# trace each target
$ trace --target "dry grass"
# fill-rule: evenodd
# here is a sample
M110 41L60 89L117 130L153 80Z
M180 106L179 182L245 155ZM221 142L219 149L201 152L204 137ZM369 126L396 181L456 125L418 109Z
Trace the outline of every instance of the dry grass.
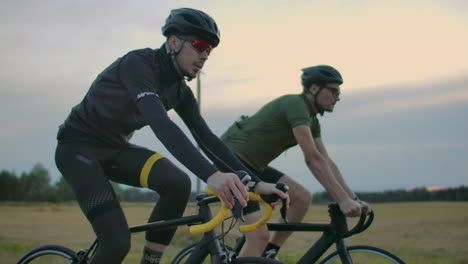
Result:
M386 249L399 256L408 263L459 263L468 263L468 251L465 246L468 241L468 203L423 202L417 203L373 204L376 215L373 225L366 232L347 239L348 245L357 245L362 244L376 246ZM316 233L294 233L282 250L291 255L296 255L296 251L302 252L311 245L309 241L319 238ZM324 208L312 207L306 218L307 221L327 221Z
M409 203L375 204L376 218L374 223L368 231L347 240L348 245L366 244L384 248L400 256L409 263L468 263L468 251L465 246L468 241L468 203L431 202L425 203ZM71 248L75 250L86 247L94 240L94 235L89 225L78 207L73 204L40 204L4 203L0 206L0 263L15 263L23 253L37 246L45 244L60 244ZM288 263L292 263L319 237L317 233L294 233L280 251L281 259ZM131 226L144 223L152 208L151 204L124 204L124 209ZM180 249L198 238L188 234L186 227L181 227L177 233L171 248L167 252L163 261L167 264L171 257ZM138 263L144 239L142 234L136 234L132 239L132 250L124 263ZM312 206L305 220L312 222L328 222L325 206ZM228 241L233 241L238 232L233 230L228 237ZM187 210L186 215L194 212L193 205Z

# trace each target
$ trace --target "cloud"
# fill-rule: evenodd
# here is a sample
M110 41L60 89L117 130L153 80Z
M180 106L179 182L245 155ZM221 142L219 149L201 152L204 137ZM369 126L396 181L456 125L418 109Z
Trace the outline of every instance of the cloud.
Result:
M466 161L468 145L464 131L468 130L468 126L463 113L468 111L466 101L455 101L390 112L379 109L379 104L371 103L365 107L370 114L359 115L355 114L346 116L348 112L353 112L356 107L365 102L378 102L389 98L396 103L400 97L405 101L408 95L429 94L437 95L441 86L448 95L463 88L468 77L425 86L377 87L373 90L364 90L345 95L334 113L326 114L321 119L324 141L332 157L338 164L350 185L359 190L378 190L392 188L416 187L421 185L438 186L468 184L462 172L466 169ZM9 108L8 115L2 115L1 122L7 125L0 137L2 143L0 168L19 172L27 170L36 162L41 162L52 172L55 179L59 176L53 160L57 127L68 114L69 108L59 109L53 104L36 105L33 99L27 99L24 105L17 105L13 96L8 96ZM300 149L296 147L287 151L274 161L273 165L304 183L308 189L317 191L322 189L305 166ZM220 105L217 109L204 109L203 114L209 125L217 135L221 135L240 114L252 114L267 101L255 104L240 104L236 107L227 108ZM148 127L136 132L133 142L162 152L182 167L165 149L158 141ZM189 134L180 119L171 111L170 116Z
M369 88L364 91L348 91L344 88L342 99L337 105L336 111L340 111L341 107L347 109L341 116L341 118L359 118L365 115L372 115L376 116L387 113L404 112L423 109L438 105L454 104L468 101L468 77L459 77L450 81L424 82L416 84L402 84L389 86Z
M118 57L133 49L145 47L159 47L164 40L159 31L171 8L189 6L203 9L217 20L222 32L221 44L213 53L204 69L206 75L202 76L202 111L215 133L220 134L241 114L251 114L268 101L282 94L300 92L300 68L324 62L337 67L345 77L342 99L333 114L326 114L322 119L325 141L354 186L370 188L410 185L421 183L440 185L445 181L455 184L466 183L461 177L466 169L463 158L467 156L465 149L467 85L468 28L465 19L468 9L466 1L417 1L393 3L385 1L281 1L231 2L223 0L210 2L202 1L195 6L190 1L69 1L48 0L44 1L5 1L0 12L0 28L3 34L0 67L0 121L3 125L1 134L0 169L26 171L36 162L41 162L58 178L53 159L57 126L65 119L71 108L81 100L97 74ZM305 181L310 188L319 188L305 168L299 150L295 147L273 163ZM150 130L146 128L136 134L134 142L164 151ZM176 115L170 114L173 118L183 126ZM376 180L374 175L385 175ZM189 84L196 90L194 81Z
M381 190L391 188L400 188L424 186L447 186L468 184L468 180L463 173L467 168L468 144L465 133L468 129L468 123L464 115L468 110L467 97L453 98L447 95L462 95L468 85L468 77L429 84L411 84L352 91L342 95L343 99L336 107L334 113L327 113L320 118L322 126L322 136L330 155L337 163L350 185L357 190ZM304 163L300 149L296 147L279 156L272 164L276 167L303 183L310 189L315 191L323 189L310 173ZM220 136L240 114L253 114L265 101L257 105L240 105L236 108L207 110L204 114L206 119L216 133Z

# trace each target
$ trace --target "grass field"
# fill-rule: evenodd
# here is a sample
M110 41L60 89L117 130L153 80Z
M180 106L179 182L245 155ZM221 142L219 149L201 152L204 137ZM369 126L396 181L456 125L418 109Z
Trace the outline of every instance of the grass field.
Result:
M366 232L347 239L348 245L365 244L384 248L398 255L408 263L468 263L468 202L422 202L420 203L405 203L373 204L376 214L376 218L373 225ZM75 250L87 247L94 239L93 232L78 207L73 204L40 204L0 203L0 263L4 264L15 263L25 252L40 245L49 244L60 244ZM288 263L294 263L319 235L315 233L295 233L282 248L280 252L280 259ZM130 225L136 225L144 223L152 208L152 204L123 204ZM172 256L183 247L199 238L189 235L186 227L181 227L177 232L172 245L167 251L163 259L163 263L168 263ZM137 234L132 237L132 249L124 263L138 263L144 240L144 234ZM325 206L313 205L306 217L306 221L324 222L328 220ZM228 241L232 241L238 235L238 231L232 231L228 237ZM195 212L192 205L185 213Z

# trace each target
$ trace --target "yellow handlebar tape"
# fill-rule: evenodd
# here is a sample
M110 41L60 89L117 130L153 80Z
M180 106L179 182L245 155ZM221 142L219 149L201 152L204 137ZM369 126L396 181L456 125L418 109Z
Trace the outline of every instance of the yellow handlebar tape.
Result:
M217 215L209 221L205 223L198 225L193 225L189 227L189 230L192 235L204 233L209 231L220 225L229 214L229 210L225 205L225 204L220 197L219 194L213 191L208 187L207 186L205 190L207 194L208 194L217 196L220 200L221 202L221 208Z
M262 218L256 222L252 224L248 225L244 225L240 226L239 231L243 233L248 232L254 231L256 230L266 223L272 215L272 206L264 201L261 197L261 196L255 193L249 192L249 199L253 201L258 201L262 203L264 207L264 213Z
M221 208L215 217L208 222L198 225L189 226L189 230L191 234L199 234L207 232L213 229L222 223L229 214L229 209L225 205L225 204L217 193L213 191L207 186L205 190L207 194L216 196L220 199L221 203ZM252 224L248 225L244 225L239 228L240 232L250 232L256 230L263 225L268 221L272 214L272 206L264 201L261 196L255 193L249 192L249 199L253 201L258 201L262 203L264 207L264 214L262 218L258 221Z

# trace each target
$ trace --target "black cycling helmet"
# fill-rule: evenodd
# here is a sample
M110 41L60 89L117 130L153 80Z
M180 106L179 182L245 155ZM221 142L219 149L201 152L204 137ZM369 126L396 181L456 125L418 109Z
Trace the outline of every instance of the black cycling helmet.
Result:
M326 65L319 65L301 69L303 72L301 79L302 79L302 83L304 90L308 90L313 83L320 85L324 85L327 83L337 83L342 84L343 80L341 75L338 70L330 66Z
M314 98L315 106L319 114L322 115L324 114L324 109L321 108L317 101L317 97L327 83L337 83L341 85L343 83L343 79L339 71L332 67L327 65L319 65L301 69L303 73L301 77L303 88L304 93L310 93L309 89L311 85L315 83L319 86L319 90L315 93Z
M166 20L165 24L162 28L163 35L167 37L172 34L177 34L194 35L199 37L206 41L207 41L215 47L219 44L220 40L220 33L216 23L214 19L210 16L202 11L190 8L181 8L177 9L173 9Z

